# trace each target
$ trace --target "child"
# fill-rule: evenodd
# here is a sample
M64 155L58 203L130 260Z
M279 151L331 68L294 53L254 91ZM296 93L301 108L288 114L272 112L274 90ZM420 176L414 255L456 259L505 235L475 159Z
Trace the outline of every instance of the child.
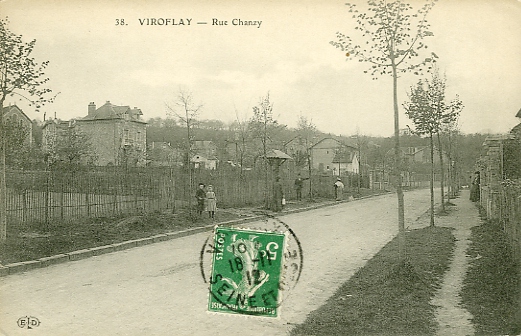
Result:
M216 197L214 191L213 193L213 188L210 184L208 187L208 190L206 194L207 204L207 210L210 218L214 219L216 209Z
M203 183L199 183L198 188L196 192L195 196L197 200L197 212L200 217L204 209L205 199L205 192L204 190L205 186Z

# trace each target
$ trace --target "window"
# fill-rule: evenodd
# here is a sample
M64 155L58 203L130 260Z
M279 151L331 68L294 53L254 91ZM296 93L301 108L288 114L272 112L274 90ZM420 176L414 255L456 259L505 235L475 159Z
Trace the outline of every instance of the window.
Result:
M130 131L127 129L125 129L124 132L124 143L126 144L130 143Z

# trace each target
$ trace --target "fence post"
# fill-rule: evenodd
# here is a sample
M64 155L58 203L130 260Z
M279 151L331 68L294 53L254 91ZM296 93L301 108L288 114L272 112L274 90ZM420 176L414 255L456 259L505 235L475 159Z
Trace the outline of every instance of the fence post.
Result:
M60 199L59 197L60 203L59 202L60 209L60 217L63 221L64 217L64 211L63 206L64 196L63 179L61 184L60 182Z
M49 221L50 200L49 193L49 180L50 172L46 172L46 179L44 195L44 199L45 203L44 207L45 215L45 223L46 227L48 227Z
M91 212L90 210L89 195L89 191L87 188L87 191L85 195L85 199L87 212L87 217L90 217Z
M24 188L22 192L23 201L22 212L22 221L25 225L26 220L27 204L27 190L24 186Z

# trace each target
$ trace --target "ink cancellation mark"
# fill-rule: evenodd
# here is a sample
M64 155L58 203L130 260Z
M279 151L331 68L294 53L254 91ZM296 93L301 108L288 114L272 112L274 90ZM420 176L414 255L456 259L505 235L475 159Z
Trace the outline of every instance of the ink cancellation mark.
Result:
M217 226L211 237L206 240L201 251L201 271L205 282L209 283L208 311L212 312L250 315L266 317L280 317L280 306L291 290L297 283L301 273L303 264L303 257L300 243L294 232L284 223L276 218L267 218L257 227L248 229ZM208 267L210 269L208 273L204 270Z

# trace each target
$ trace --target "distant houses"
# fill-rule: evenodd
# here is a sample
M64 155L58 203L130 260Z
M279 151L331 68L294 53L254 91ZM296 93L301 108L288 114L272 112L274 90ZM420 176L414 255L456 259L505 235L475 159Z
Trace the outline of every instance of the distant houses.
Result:
M146 141L146 122L142 120L142 111L135 107L113 105L109 100L98 109L92 101L88 106L87 115L83 118L64 121L57 119L46 121L42 131L42 143L44 151L49 152L56 141L65 141L64 136L66 130L73 128L87 135L96 158L93 163L98 166L117 165L126 165L141 166L145 165Z
M29 117L15 104L11 105L3 107L3 118L5 123L13 123L20 127L24 128L27 132L25 143L27 146L31 146L33 143L33 124Z
M333 138L325 138L310 147L312 167L320 172L330 172L334 175L340 175L348 173L359 173L359 161L356 147L348 145Z

